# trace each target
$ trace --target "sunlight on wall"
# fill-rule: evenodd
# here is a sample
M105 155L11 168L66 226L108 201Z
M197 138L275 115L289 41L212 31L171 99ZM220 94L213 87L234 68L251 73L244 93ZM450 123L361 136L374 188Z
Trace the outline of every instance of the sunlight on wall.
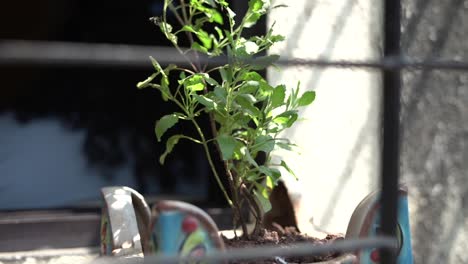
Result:
M315 90L317 94L316 101L302 112L302 117L306 119L298 124L295 130L289 131L284 135L296 142L301 148L301 155L279 151L274 154L284 158L295 171L300 180L296 182L292 177L285 177L286 183L293 199L297 199L299 228L308 233L320 230L345 233L349 219L354 209L366 195L377 187L379 171L379 138L380 92L381 82L379 72L353 69L313 68L287 66L278 71L272 68L268 70L268 80L274 84L285 84L290 88L295 87L299 80L303 89ZM277 0L272 5L284 4L289 7L275 8L269 16L268 25L271 26L276 20L275 32L286 36L286 40L273 47L270 53L281 55L282 59L300 58L304 59L363 60L376 59L380 56L381 40L380 1L360 0L335 1L331 0L297 0L293 1ZM310 222L312 217L316 229Z

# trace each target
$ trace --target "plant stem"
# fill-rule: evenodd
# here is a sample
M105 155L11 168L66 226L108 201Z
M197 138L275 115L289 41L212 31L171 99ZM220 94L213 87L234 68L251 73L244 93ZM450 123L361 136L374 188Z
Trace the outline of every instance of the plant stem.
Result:
M240 224L242 229L243 234L241 235L244 237L249 237L247 227L242 215L242 204L239 198L239 178L237 175L234 177L232 172L229 168L229 163L225 162L226 171L228 175L228 178L230 182L231 190L232 194L235 213Z
M227 193L221 181L214 164L208 147L207 142L203 133L197 122L192 117L191 120L200 136L205 153L209 163L210 167L219 186L225 197L225 198L230 206L231 207L233 208L233 203L231 199Z
M243 182L240 187L242 193L250 206L249 207L252 211L256 220L255 222L255 226L253 232L253 234L257 234L263 226L261 212L260 208L254 198L251 192L245 185Z
M182 8L182 15L185 21L185 24L187 24L191 23L191 19L188 19L188 17L186 11L186 6L184 0L180 0L180 1ZM194 50L195 59L197 66L198 71L202 71L201 67L198 52ZM186 34L189 39L191 46L193 45L194 41L192 34L190 32L186 32ZM184 26L184 24L181 25Z

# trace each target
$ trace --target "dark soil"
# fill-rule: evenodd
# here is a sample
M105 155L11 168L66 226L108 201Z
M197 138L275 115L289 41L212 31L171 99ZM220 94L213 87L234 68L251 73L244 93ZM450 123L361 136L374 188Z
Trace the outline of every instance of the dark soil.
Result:
M314 238L300 233L293 228L286 228L281 232L264 230L261 235L256 236L249 239L236 238L232 239L223 238L227 249L234 248L247 248L277 245L283 247L289 247L294 243L301 243L308 242L316 244L320 244L331 243L337 240L343 239L343 237L338 235L327 235L327 237L323 239ZM292 257L282 258L288 263L309 263L329 260L339 256L339 253L328 253L328 254L317 256ZM280 256L273 256L269 259L247 260L231 261L230 264L267 264L265 263L271 264L282 263L275 261L275 257L282 257Z

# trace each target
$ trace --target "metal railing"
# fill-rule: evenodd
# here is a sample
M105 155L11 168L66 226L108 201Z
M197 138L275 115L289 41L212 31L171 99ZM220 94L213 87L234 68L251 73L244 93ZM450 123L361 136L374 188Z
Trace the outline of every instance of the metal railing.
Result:
M349 239L337 241L331 244L315 245L308 243L300 243L287 247L269 246L241 249L232 249L225 252L214 252L210 253L205 256L167 256L163 255L145 256L144 261L140 258L118 258L104 257L96 259L92 264L124 263L128 264L137 263L163 263L167 264L174 263L190 263L186 261L206 261L209 263L221 263L228 260L250 260L275 258L277 263L286 263L282 259L287 257L302 256L309 256L325 254L332 252L346 253L353 252L363 249L380 248L385 248L394 250L398 247L396 239L387 237L374 237L376 238L358 239Z

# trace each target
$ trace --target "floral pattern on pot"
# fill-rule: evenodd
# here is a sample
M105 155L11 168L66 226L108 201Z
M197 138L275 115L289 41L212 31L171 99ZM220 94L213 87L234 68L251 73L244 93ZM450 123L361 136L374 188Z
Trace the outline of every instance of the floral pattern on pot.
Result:
M154 206L153 213L156 217L152 228L152 236L156 249L156 253L167 255L196 256L203 256L212 251L217 250L224 250L224 242L220 239L218 230L212 219L202 210L192 205L183 202L175 201L161 201Z

